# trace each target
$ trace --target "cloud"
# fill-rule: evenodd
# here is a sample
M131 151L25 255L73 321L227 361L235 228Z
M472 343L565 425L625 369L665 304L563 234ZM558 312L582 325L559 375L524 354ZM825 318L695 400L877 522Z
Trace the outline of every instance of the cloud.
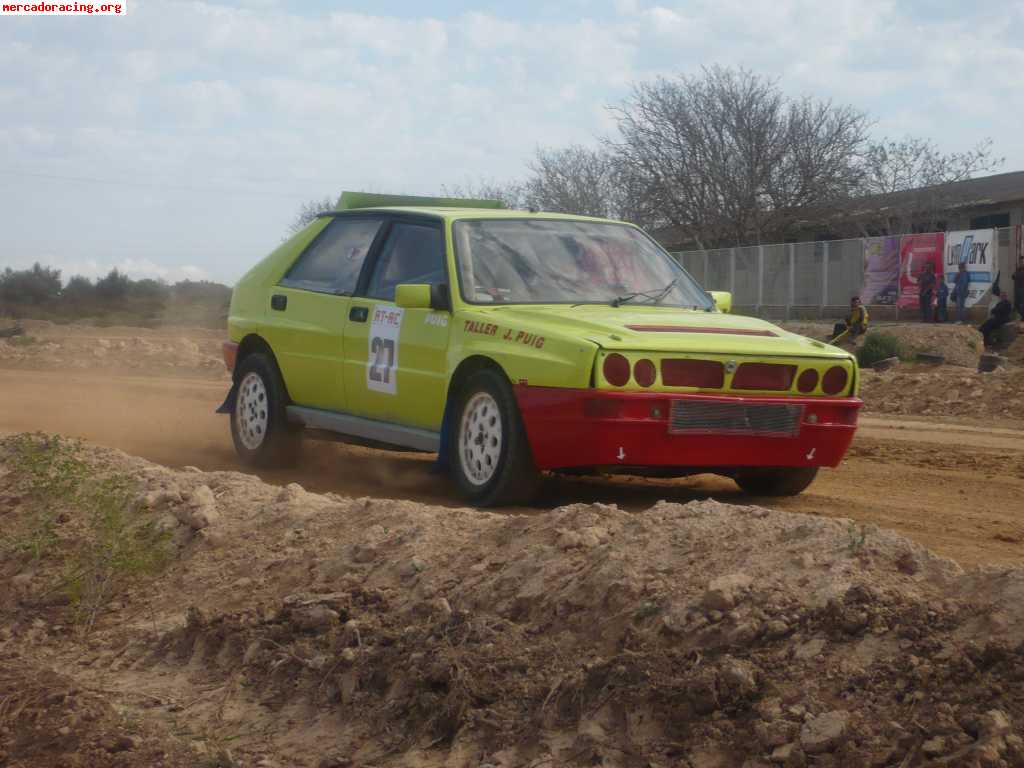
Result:
M50 255L70 264L120 264L129 254L147 269L183 270L199 263L211 276L230 281L278 242L300 201L359 187L429 194L469 179L519 177L536 147L591 141L615 128L605 106L619 102L637 79L688 72L710 63L746 66L777 79L792 95L811 94L861 106L879 119L878 130L930 136L949 149L961 149L990 134L1011 168L1024 166L1024 110L1017 93L1024 52L1018 31L1024 10L1007 2L936 12L917 0L836 0L826 6L809 0L624 0L575 6L573 15L530 17L514 10L433 16L430 10L405 14L318 12L273 0L248 0L231 6L210 2L138 2L128 17L100 25L73 19L11 19L0 28L0 173L29 172L36 176L2 176L0 202L5 218L0 264ZM101 179L103 186L73 179Z

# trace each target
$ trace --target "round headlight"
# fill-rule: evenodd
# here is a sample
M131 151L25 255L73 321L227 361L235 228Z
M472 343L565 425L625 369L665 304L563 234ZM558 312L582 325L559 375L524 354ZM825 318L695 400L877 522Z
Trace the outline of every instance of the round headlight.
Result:
M616 353L612 353L605 358L603 365L603 371L604 377L608 383L619 387L624 386L629 382L630 374L630 366L629 362L623 355Z
M800 374L797 381L798 390L803 393L809 393L814 391L818 384L819 376L816 370L812 369L807 369Z
M656 369L654 363L648 359L641 359L635 363L633 370L634 378L639 385L643 387L650 387L656 382Z
M835 395L839 393L846 387L848 379L848 375L845 369L838 366L834 366L827 371L822 380L822 388L825 393L829 395Z

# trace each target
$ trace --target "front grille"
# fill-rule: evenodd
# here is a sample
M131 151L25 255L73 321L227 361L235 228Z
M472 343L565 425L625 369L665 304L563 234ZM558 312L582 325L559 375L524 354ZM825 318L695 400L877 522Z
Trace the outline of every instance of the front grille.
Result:
M780 404L685 400L672 400L668 432L676 434L713 433L719 434L773 436L792 436L798 433L803 406L795 404Z

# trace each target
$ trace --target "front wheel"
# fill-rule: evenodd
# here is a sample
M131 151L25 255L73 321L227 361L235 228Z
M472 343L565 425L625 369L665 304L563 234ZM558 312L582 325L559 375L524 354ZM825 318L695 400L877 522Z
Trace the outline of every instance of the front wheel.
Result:
M776 497L797 495L809 487L814 480L818 472L818 467L800 467L796 468L752 468L738 470L735 476L735 481L745 493L755 496L771 496Z
M530 503L535 498L540 486L540 474L534 464L527 437L511 386L500 372L489 369L473 373L457 395L451 423L452 433L449 461L453 477L461 492L470 502L480 506L498 506Z
M286 413L287 398L284 385L275 363L270 357L261 353L254 353L245 357L239 365L235 404L231 417L231 432L236 452L244 464L266 468L292 465L297 458L301 439L301 430L288 423Z

